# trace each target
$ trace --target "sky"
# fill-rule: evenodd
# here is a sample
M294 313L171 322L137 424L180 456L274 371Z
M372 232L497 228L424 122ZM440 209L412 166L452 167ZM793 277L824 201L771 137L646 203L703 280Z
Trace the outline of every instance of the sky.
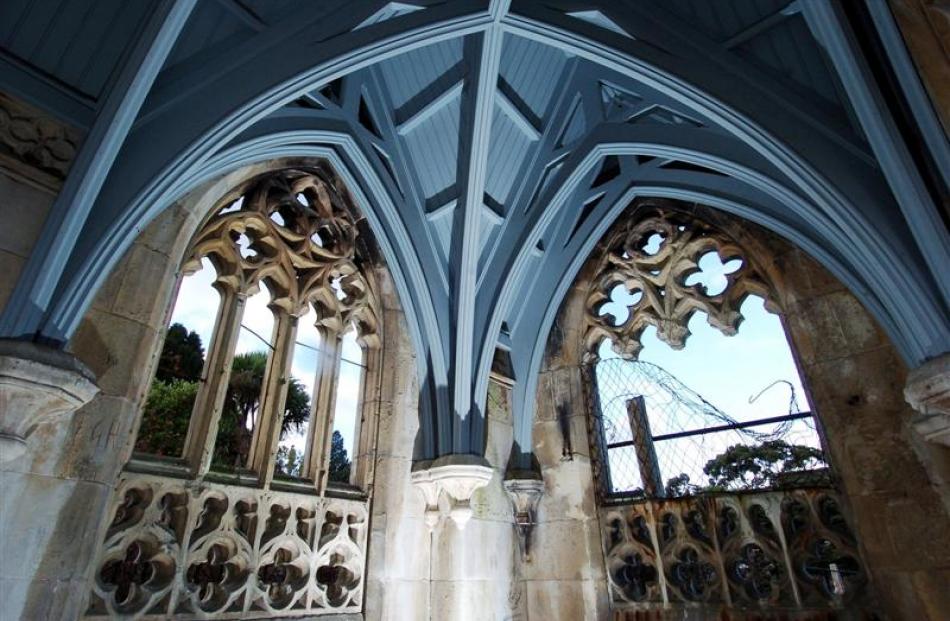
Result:
M688 325L691 333L684 349L676 351L657 338L655 328L649 326L642 336L639 360L659 366L734 420L745 421L788 414L790 409L790 383L794 388L798 411L811 411L779 317L766 311L761 297L749 296L740 309L744 319L736 335L728 337L709 325L705 313L695 312ZM616 426L619 441L631 438L625 403L630 394L644 393L652 434L658 434L721 424L718 420L677 405L667 390L647 384L631 366L615 361L598 370L598 380L604 417ZM689 474L693 483L706 483L701 466L730 445L749 441L735 431L692 438L657 442L655 446L663 480L683 472ZM708 253L698 261L703 273L687 280L688 285L698 281L706 284L711 294L721 292L726 286L726 274L740 267L740 261L722 263L716 253ZM638 488L640 483L632 448L611 450L611 469L616 490ZM820 446L813 421L795 421L784 439L791 443ZM611 313L623 322L630 316L625 305L639 298L626 294L622 285L610 295L612 301L603 307L602 314ZM600 349L601 359L618 358L606 341ZM754 428L764 433L776 428L772 426Z
M208 259L202 259L202 270L183 278L170 323L179 323L199 334L206 353L214 327L220 296L212 286L216 273ZM362 349L356 341L355 330L350 329L343 337L333 429L340 431L349 457L353 457L353 444L357 420L359 392L362 370ZM260 292L247 299L236 349L236 354L258 351L268 351L274 325L273 314L267 306L270 294L262 284ZM300 319L291 367L291 375L301 381L312 401L317 369L318 353L312 348L320 348L319 335L315 327L316 315L312 310ZM301 455L306 447L309 423L298 432L290 431L280 441L279 446L294 447Z

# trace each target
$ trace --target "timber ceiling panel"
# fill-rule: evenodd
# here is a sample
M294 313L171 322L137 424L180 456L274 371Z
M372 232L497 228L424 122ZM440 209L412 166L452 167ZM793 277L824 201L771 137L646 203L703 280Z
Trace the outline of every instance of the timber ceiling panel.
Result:
M0 5L0 44L4 52L33 68L38 72L92 99L99 98L121 59L140 30L151 11L153 3L145 1L107 0L68 0L40 2L25 0L4 0Z

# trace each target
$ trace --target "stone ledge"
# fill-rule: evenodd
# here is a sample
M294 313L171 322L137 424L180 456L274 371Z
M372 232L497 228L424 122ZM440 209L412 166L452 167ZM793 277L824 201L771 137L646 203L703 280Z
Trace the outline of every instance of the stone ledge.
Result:
M944 445L950 446L950 354L945 354L923 364L909 374L904 391L905 398L918 414L910 421L916 431L928 441Z

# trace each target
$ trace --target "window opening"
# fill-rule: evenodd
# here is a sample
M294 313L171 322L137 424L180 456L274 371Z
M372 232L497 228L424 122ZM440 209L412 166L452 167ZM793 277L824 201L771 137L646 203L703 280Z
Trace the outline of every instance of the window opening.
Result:
M259 423L264 380L271 352L274 348L274 314L269 305L272 296L263 282L259 291L247 298L239 329L235 355L231 363L230 376L225 400L220 416L211 467L216 470L232 472L249 469L249 458L255 430Z
M813 416L779 318L770 313L769 290L759 273L743 259L740 248L718 231L683 214L658 212L623 228L607 240L607 251L588 298L588 338L592 411L602 463L601 482L605 499L670 498L700 493L828 485L831 479Z
M364 375L368 367L375 382L381 357L374 280L372 245L359 238L360 217L338 180L323 163L309 169L276 171L248 181L241 196L229 194L196 234L184 262L182 281L152 392L171 376L184 375L191 389L186 401L160 411L146 405L135 456L119 479L113 499L114 515L101 543L86 614L89 618L283 618L304 615L359 615L362 608L370 500L358 490L327 486L333 428L347 457L345 482L359 488L371 483L375 419L362 410ZM171 420L174 434L165 429Z
M286 401L278 443L278 448L275 463L275 475L292 478L304 478L308 474L305 464L305 457L308 450L316 385L320 362L321 340L316 313L311 307L306 314L299 319L291 366L291 375L288 381Z
M156 371L144 404L141 423L135 446L135 452L165 458L180 458L183 453L189 425L203 371L206 349L214 329L214 318L221 298L213 286L216 276L215 269L207 257L200 262L198 270L183 277L179 287L179 291L166 334Z
M352 460L356 443L355 436L357 432L363 391L364 369L364 351L359 343L356 329L351 327L341 338L340 351L340 362L337 372L337 391L328 475L330 481L347 484L351 482Z
M193 367L176 393L168 388L168 363L161 368L152 391L165 391L147 405L136 449L141 458L169 457L200 477L209 471L242 475L232 481L268 485L274 476L311 481L319 490L325 482L332 450L341 464L334 463L334 479L350 483L349 468L357 451L365 364L363 347L379 347L374 294L361 266L370 264L357 256L358 216L322 172L285 171L256 179L237 199L229 198L197 233L183 270L188 274L183 279L172 316L166 350L186 342L192 348L184 352L180 346L163 357ZM174 412L165 407L171 399ZM340 437L331 443L333 431Z

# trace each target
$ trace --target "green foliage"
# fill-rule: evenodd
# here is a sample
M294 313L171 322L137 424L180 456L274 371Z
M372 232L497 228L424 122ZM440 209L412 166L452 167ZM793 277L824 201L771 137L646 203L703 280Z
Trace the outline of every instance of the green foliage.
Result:
M296 447L292 447L281 446L278 450L275 463L275 474L291 477L299 477L302 475L303 461L303 455L297 453Z
M349 484L350 480L351 463L347 453L342 435L339 431L334 431L331 440L331 450L328 477L330 481Z
M666 485L666 495L670 497L678 497L690 495L698 490L698 486L691 484L689 475L682 473L669 479Z
M159 456L181 456L204 363L204 352L199 335L177 323L169 327L154 380L148 395L135 450ZM240 467L246 465L254 424L253 415L259 409L261 393L268 357L266 352L253 352L235 356L217 436L213 460L215 467L223 468ZM298 432L309 418L310 399L303 384L296 378L290 378L282 423L281 437L292 429ZM303 457L294 456L299 462Z
M156 379L151 386L144 410L135 448L136 451L145 452L153 455L179 457L182 452L193 406L198 391L198 382L181 380L164 381Z
M183 324L175 323L170 326L167 332L156 373L156 379L165 382L171 382L175 380L199 381L204 363L204 352L200 336L195 331L189 331Z
M231 467L238 468L246 465L255 423L254 416L260 405L260 400L268 356L266 352L258 351L238 355L233 359L231 375L215 448L214 465L218 467ZM290 378L282 421L281 437L292 429L298 432L310 417L310 398L303 384L296 378Z
M781 440L771 440L755 445L734 445L707 463L704 468L704 473L709 476L709 483L711 487L726 489L738 487L751 488L778 487L779 477L782 473L807 470L825 465L822 452L816 448L800 445L791 445Z
M682 473L667 480L666 495L670 497L679 497L705 492L719 492L740 489L784 488L806 479L818 483L824 479L820 476L805 477L809 474L822 474L820 469L827 466L822 451L809 446L789 444L781 440L773 440L754 445L734 445L707 462L703 470L708 477L708 484L704 486L691 483L689 475ZM794 478L788 477L794 473Z

